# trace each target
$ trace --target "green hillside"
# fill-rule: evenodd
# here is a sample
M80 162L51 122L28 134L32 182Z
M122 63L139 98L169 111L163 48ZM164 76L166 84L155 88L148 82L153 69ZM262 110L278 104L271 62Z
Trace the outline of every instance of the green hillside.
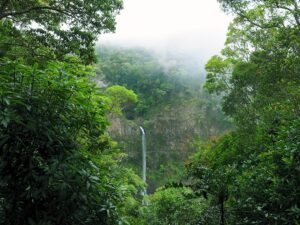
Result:
M148 153L147 160L148 191L152 192L158 187L183 178L184 174L184 163L196 150L199 143L212 137L228 131L232 127L221 111L220 99L210 95L203 89L202 74L183 61L177 56L162 59L158 54L142 49L133 49L107 46L97 48L99 58L97 66L98 72L98 78L108 85L121 85L134 91L138 96L138 103L123 108L123 116L111 115L111 125L109 129L111 136L119 143L121 148L128 154L127 164L133 167L137 173L141 174L141 138L139 126L143 126L146 131Z

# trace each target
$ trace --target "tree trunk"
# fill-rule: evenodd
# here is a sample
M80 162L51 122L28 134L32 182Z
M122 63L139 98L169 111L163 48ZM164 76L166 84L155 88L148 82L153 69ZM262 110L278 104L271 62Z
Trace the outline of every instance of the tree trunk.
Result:
M220 202L220 225L225 225L225 218L224 205L224 201L223 198Z

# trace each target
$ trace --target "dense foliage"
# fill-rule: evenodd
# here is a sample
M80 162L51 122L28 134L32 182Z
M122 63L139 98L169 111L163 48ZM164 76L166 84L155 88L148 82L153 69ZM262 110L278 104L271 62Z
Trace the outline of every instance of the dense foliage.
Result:
M63 60L64 55L69 54L78 55L86 64L95 61L94 52L94 45L98 34L115 30L115 17L119 12L122 7L122 0L107 0L103 1L87 0L83 1L79 0L0 0L0 22L1 36L0 40L1 54L14 58L22 57L28 59L35 57L31 62L38 60L42 61L52 59L56 59ZM6 35L9 38L2 38Z
M223 95L223 110L234 119L237 130L217 140L202 146L200 152L189 166L191 181L196 190L208 196L211 207L219 207L220 224L299 224L300 219L299 170L299 133L300 61L300 48L299 0L283 1L232 1L220 0L226 10L233 12L237 15L234 21L230 26L226 45L221 56L213 56L206 66L207 72L206 87L208 91Z
M99 58L99 75L102 75L102 79L111 84L121 85L135 91L139 96L139 101L135 110L136 110L137 115L145 116L149 110L158 104L165 103L169 100L171 96L184 90L185 86L181 79L184 77L178 66L165 65L159 61L158 57L142 49L128 49L112 47L103 47L98 48Z
M139 205L139 201L135 197L143 185L139 178L130 170L121 166L120 162L125 156L116 147L116 143L106 134L107 113L114 111L120 112L124 104L136 100L136 94L124 88L115 87L105 92L97 87L93 80L95 72L92 66L84 66L94 60L94 42L97 34L114 29L115 22L114 17L121 7L121 1L20 1L2 0L0 4L0 127L0 224L7 225L108 224L121 224L131 219L131 213L127 209L128 204ZM126 99L120 99L118 92L128 95ZM118 102L115 106L111 109L112 102Z
M189 66L180 64L178 59L166 59L142 50L119 49L111 47L98 48L99 62L96 70L88 64L95 62L94 43L98 34L115 30L115 17L123 6L120 0L97 1L93 0L0 0L0 225L89 225L100 224L167 225L171 224L240 225L300 225L300 211L300 17L300 0L218 0L225 11L236 15L230 26L225 47L220 55L213 56L206 65L207 76L205 86L207 91L219 97L211 96L201 88L200 77L193 76ZM141 125L145 128L150 155L148 159L148 182L151 192L157 186L181 178L180 182L167 184L142 200L138 195L146 186L136 174L121 163L126 156L109 135L116 137L128 155L127 164L139 169L140 147L140 136L137 128ZM187 177L183 178L183 162L197 147L198 151L186 164ZM234 128L219 109L220 98L224 113L232 119Z
M199 224L201 212L205 210L205 204L203 204L203 199L199 198L194 198L192 190L185 188L181 187L179 188L167 188L156 191L149 199L150 204L146 207L142 208L141 213L143 219L140 224L155 225L161 225L170 224L179 225L183 224L190 225L194 225Z
M125 103L122 108L123 116L117 113L110 117L111 125L108 130L128 155L126 162L128 166L135 168L137 172L141 169L141 139L138 126L143 126L146 131L147 146L148 150L147 163L148 190L152 192L158 187L168 182L177 180L184 176L184 161L195 151L198 140L204 140L211 136L217 135L230 128L230 124L222 112L219 98L210 95L202 89L201 73L197 65L193 65L192 60L187 61L186 57L176 54L158 54L145 49L125 48L105 45L97 48L99 58L97 76L98 82L108 86L107 91L126 101L126 93L121 91L121 85L134 90L138 97L137 104ZM114 101L114 105L118 105L118 101Z
M41 70L35 66L26 66L20 61L11 61L4 58L1 62L1 82L0 86L1 100L1 123L0 130L1 136L0 143L1 151L0 172L1 224L93 224L97 223L106 224L116 224L120 218L117 214L116 206L121 204L130 192L126 187L129 172L119 167L113 158L121 155L113 147L110 140L104 133L106 122L104 105L99 91L88 77L94 71L90 68L79 65L56 62L49 63L45 69Z

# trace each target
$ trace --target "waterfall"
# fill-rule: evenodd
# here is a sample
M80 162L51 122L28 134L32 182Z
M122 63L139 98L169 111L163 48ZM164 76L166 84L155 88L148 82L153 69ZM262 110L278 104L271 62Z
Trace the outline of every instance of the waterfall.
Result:
M145 183L146 183L146 135L144 130L142 126L140 126L140 128L142 135L142 178ZM147 194L147 191L146 188L142 194L145 195Z

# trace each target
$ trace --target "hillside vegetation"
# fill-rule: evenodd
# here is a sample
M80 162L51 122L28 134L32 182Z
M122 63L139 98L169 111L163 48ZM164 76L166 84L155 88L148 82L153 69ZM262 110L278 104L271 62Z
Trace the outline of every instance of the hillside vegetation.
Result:
M184 164L190 155L195 152L199 142L206 140L210 137L216 136L228 130L232 127L221 111L220 99L210 95L202 88L203 84L200 71L195 70L175 55L162 58L160 55L143 49L133 49L109 46L98 48L99 59L98 64L98 79L109 85L121 85L134 91L138 97L137 103L124 105L122 115L111 114L111 125L109 129L110 133L119 143L121 148L128 154L127 165L133 166L137 173L141 173L141 135L139 131L139 126L143 126L146 131L148 153L147 158L149 191L152 192L158 187L182 178L184 174Z
M127 49L109 46L95 47L97 35L115 30L115 18L122 8L122 0L0 0L0 225L196 225L300 225L300 4L300 0L218 0L224 12L231 13L234 19L228 29L227 39L221 54L212 56L206 65L206 79L194 62L176 54L161 55L141 49ZM141 179L141 135L138 126L143 126L146 131L148 154L148 179L145 184ZM150 195L143 195L146 187Z

